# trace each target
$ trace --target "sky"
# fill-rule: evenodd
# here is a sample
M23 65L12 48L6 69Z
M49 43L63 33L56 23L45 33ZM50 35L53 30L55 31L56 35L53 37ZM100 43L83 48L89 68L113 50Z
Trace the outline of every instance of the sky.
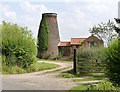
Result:
M61 41L70 41L71 38L82 38L90 36L89 29L98 24L102 22L106 22L109 20L115 21L113 19L118 17L118 1L120 0L1 0L0 3L0 20L3 21L3 20L7 22L17 23L20 26L25 27L27 26L29 30L31 30L34 38L37 38L38 31L40 22L42 15L42 13L57 13L57 19L60 38Z

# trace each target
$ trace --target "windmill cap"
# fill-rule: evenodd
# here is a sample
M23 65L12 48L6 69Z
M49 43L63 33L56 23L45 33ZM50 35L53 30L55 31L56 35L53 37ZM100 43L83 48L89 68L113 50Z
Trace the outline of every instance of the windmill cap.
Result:
M55 13L44 13L41 15L45 16L43 15L50 16L57 16L57 14Z

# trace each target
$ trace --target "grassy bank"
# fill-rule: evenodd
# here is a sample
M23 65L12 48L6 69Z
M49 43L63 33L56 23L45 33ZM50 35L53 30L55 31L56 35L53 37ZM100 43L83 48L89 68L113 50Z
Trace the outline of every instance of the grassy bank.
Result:
M59 67L59 65L47 63L39 63L37 62L32 64L27 68L23 68L16 66L10 66L10 67L3 65L2 68L2 74L17 74L28 73L40 71L51 69L58 67Z

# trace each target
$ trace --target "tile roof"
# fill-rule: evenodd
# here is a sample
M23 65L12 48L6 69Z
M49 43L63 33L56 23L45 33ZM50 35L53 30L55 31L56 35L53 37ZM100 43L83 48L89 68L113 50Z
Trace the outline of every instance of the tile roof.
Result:
M80 45L80 42L82 42L86 39L88 38L71 38L70 46L71 45Z
M58 46L70 46L70 42L60 42Z

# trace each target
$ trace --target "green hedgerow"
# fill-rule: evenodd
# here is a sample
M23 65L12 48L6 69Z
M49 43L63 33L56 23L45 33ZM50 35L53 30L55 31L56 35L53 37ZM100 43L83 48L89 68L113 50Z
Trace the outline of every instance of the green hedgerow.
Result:
M107 62L106 60L107 73L106 73L108 77L109 77L111 81L118 84L119 86L120 84L120 40L117 39L111 43L106 50L106 54Z

